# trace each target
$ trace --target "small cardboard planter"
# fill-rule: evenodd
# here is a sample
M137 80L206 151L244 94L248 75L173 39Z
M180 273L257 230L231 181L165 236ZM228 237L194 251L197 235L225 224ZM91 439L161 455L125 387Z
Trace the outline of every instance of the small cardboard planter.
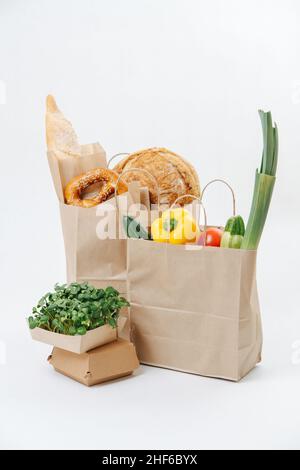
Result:
M123 329L127 320L126 317L121 316L118 320L118 328L113 328L109 325L105 325L89 331L84 335L73 336L56 333L45 330L38 327L30 330L32 339L42 342L73 353L81 354L98 347L116 340Z
M134 346L131 342L121 339L115 341L82 354L77 354L61 349L55 347L52 352L52 355L47 359L56 371L77 381L85 385L90 386L131 375L133 371L139 367L139 363Z

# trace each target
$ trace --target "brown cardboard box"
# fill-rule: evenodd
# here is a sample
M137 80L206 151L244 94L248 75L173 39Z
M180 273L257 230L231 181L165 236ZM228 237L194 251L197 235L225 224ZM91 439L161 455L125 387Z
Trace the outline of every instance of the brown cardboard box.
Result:
M32 339L48 344L52 345L58 348L79 354L83 353L90 350L116 340L118 336L122 331L126 323L127 319L124 315L118 318L118 328L113 328L109 325L105 325L89 331L84 336L73 336L55 333L37 327L31 330L30 331Z
M52 354L48 359L50 363L56 371L68 376L81 383L90 386L111 380L126 376L131 375L135 369L139 367L139 364L134 345L130 342L120 339L115 341L82 354L78 354L54 347Z

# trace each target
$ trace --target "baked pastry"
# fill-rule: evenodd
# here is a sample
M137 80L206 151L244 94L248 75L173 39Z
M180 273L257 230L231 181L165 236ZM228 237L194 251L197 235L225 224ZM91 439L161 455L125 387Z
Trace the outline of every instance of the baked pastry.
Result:
M146 170L156 179L160 192L160 203L165 204L169 206L173 204L178 197L190 194L200 198L200 189L198 176L193 166L180 156L164 148L151 148L136 152L124 158L120 163L115 166L114 171L120 174L124 171L132 169L141 169ZM153 181L144 173L135 171L130 174L130 170L124 177L123 181L128 183L137 179L141 185L149 188L151 203L157 204L158 200L156 187ZM189 202L188 198L180 200L180 205Z
M71 124L64 116L59 109L53 96L49 95L46 100L46 137L48 150L54 151L59 158L73 157L77 158L81 156L81 148L76 134Z
M118 179L118 175L114 171L103 168L95 168L85 173L75 177L66 185L65 192L64 191L66 203L86 208L92 207L106 201L108 197L115 193L115 187ZM83 194L93 185L98 184L100 183L94 196L90 196L84 199ZM128 191L128 187L124 182L120 181L118 187L118 195Z

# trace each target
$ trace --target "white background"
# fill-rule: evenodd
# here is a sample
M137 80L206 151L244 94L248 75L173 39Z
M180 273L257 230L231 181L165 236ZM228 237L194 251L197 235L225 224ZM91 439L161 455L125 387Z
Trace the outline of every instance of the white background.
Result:
M296 0L47 0L0 0L0 151L1 165L0 232L1 300L0 343L0 448L143 448L196 449L283 448L300 448L300 342L299 290L300 110L300 3ZM57 282L65 279L64 253L57 203L46 160L44 118L46 94L54 93L62 110L72 121L82 143L100 141L110 155L151 146L166 146L189 159L198 171L202 185L214 177L226 178L236 189L239 212L247 219L251 201L255 169L260 163L262 144L258 108L271 110L279 128L280 152L277 184L268 221L259 250L258 277L265 334L264 361L240 385L142 366L133 378L89 389L54 372L46 361L50 348L30 340L25 321L36 301ZM223 224L230 211L230 199L224 188L215 187L206 200L211 223Z

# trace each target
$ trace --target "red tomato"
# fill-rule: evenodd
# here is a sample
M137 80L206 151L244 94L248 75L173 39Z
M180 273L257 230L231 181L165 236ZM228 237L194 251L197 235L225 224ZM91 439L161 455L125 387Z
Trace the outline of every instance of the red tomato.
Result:
M204 246L209 246L220 247L222 235L223 235L223 231L220 229L212 227L211 227L206 230L207 231L202 233L198 241L198 244ZM205 236L206 238L206 243L205 240Z

